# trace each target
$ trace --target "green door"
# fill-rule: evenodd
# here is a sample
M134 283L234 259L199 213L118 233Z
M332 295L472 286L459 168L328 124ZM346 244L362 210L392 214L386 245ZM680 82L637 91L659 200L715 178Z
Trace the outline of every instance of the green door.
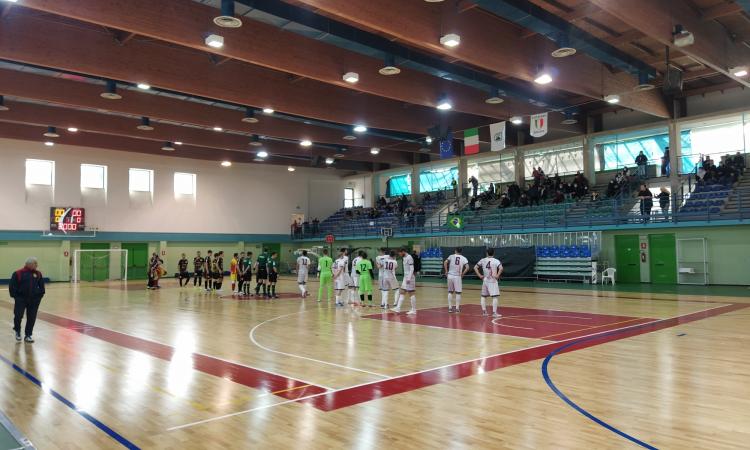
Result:
M653 234L649 236L649 248L651 282L655 284L676 284L677 280L676 245L674 234Z
M637 283L641 282L640 275L639 246L639 235L615 235L616 266L616 274L615 278L617 282L626 283Z
M109 272L110 252L95 252L85 251L79 253L80 257L80 281L104 281L109 279ZM110 243L88 243L82 242L80 246L80 250L110 250Z
M147 270L149 258L147 243L122 243L122 249L128 251L127 256L127 269L128 279L138 280L147 279Z

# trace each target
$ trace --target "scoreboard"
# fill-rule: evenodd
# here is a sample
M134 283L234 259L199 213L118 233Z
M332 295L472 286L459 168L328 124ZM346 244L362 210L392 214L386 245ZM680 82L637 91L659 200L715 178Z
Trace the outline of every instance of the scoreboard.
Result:
M73 234L79 232L85 231L85 212L84 208L70 207L51 207L50 212L50 233L57 234Z

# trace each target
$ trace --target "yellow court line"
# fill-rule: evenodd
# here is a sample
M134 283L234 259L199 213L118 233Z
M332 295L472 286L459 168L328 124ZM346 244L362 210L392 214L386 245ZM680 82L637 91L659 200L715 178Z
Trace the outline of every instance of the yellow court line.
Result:
M615 325L619 325L632 322L639 320L643 320L645 318L635 318L624 321L606 324L595 326L588 327L576 330L560 333L549 335L539 339L546 339L552 337L583 331L591 330L594 329L604 327Z

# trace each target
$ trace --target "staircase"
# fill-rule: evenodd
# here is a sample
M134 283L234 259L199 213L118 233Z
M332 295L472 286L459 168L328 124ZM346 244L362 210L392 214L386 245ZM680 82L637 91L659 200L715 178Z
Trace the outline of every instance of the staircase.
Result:
M735 185L731 194L721 210L721 215L733 215L735 214L739 215L740 205L744 211L750 208L750 175L744 174Z

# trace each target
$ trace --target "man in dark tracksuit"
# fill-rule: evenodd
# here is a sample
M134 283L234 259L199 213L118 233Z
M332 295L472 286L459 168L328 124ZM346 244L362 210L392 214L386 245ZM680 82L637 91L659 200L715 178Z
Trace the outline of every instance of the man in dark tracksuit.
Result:
M27 315L24 341L30 343L34 342L32 335L38 309L45 292L45 288L42 273L36 270L38 265L37 259L32 257L27 259L24 267L11 274L9 285L10 296L15 299L14 318L14 326L16 341L21 341L21 324L25 311Z

